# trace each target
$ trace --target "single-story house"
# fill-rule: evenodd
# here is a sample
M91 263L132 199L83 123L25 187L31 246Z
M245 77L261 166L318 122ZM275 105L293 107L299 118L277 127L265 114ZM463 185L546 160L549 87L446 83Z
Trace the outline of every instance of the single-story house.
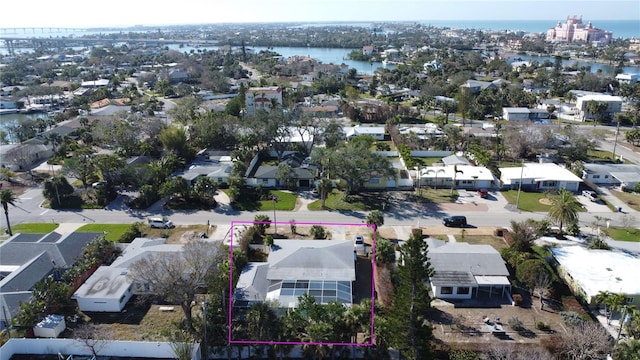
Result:
M583 179L594 184L601 185L608 185L619 186L622 188L632 188L636 183L640 182L640 165L632 164L598 164L584 163Z
M155 239L137 238L125 248L120 256L110 266L100 266L75 292L71 297L77 301L80 311L107 312L119 312L123 310L126 304L134 294L148 294L151 290L143 284L135 284L129 275L129 267L138 260L156 254L171 252L178 253L183 251L183 246L179 244L166 244L166 239Z
M471 165L451 165L449 166L429 166L420 169L419 182L416 178L415 186L423 187L444 188L451 188L455 176L455 183L454 187L458 189L478 189L485 188L490 189L498 187L498 180L487 167L479 167Z
M521 190L535 191L554 190L565 189L570 191L577 192L580 184L583 180L567 169L553 163L527 163L520 167L499 168L501 175L500 179L503 189L518 189L521 181Z
M398 160L392 160L391 163L396 173L394 177L386 177L381 174L372 174L364 184L363 187L370 190L379 189L409 189L413 187L413 182L403 163Z
M52 146L50 145L45 145L40 141L36 139L30 139L26 141L18 144L12 144L0 145L0 165L11 169L15 171L22 170L26 170L31 165L36 162L48 159L53 155Z
M215 181L218 185L227 184L233 165L232 157L227 154L229 152L223 152L219 156L215 151L214 154L207 153L199 154L189 165L187 169L179 173L173 174L176 176L180 176L188 182L193 185L196 181L198 177L205 176Z
M0 328L4 328L19 311L20 303L30 301L34 284L59 270L70 268L74 264L75 260L81 256L86 245L103 234L101 233L78 233L62 234L54 232L47 234L16 234L0 245Z
M499 252L489 245L479 245L475 244L446 242L429 238L429 258L435 274L429 280L435 297L443 299L472 299L492 297L506 297L510 300L511 285L509 279L509 272Z
M523 107L504 107L502 115L503 119L510 121L534 121L544 119L549 119L550 115L546 109L541 109L535 108L531 109Z
M349 140L355 136L364 135L370 136L376 139L381 141L385 140L385 135L386 131L384 126L363 126L357 125L353 127L344 127L343 132L347 140Z
M463 156L452 154L441 159L442 163L446 166L461 165L471 165L471 164L468 160L468 159Z
M252 178L247 179L247 185L257 186L261 183L264 187L275 188L286 186L278 177L278 166L268 165L260 165L258 168ZM300 167L292 168L291 179L295 188L308 188L313 186L315 177L316 169L314 166L309 165L306 167Z
M615 250L588 249L581 246L563 246L561 247L551 247L550 250L556 263L556 268L559 274L576 294L583 296L588 304L595 305L594 298L600 291L606 291L617 294L621 293L626 295L627 304L640 304L640 283L637 279L637 274L640 274L640 259L632 254Z
M354 247L351 240L275 240L266 262L251 262L246 265L239 278L234 294L234 308L245 308L259 302L268 301L276 302L283 308L295 308L298 303L298 297L306 293L314 297L318 303L326 304L333 301L339 302L347 306L351 306L353 298L353 287L356 280Z
M499 89L501 81L501 78L492 82L481 81L475 80L469 80L464 84L459 87L463 88L467 88L472 94L476 94L488 88Z

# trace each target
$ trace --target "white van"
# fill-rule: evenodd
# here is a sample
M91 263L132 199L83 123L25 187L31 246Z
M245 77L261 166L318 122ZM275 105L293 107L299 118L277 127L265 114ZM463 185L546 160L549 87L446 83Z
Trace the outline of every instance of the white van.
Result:
M173 228L176 226L169 220L168 220L161 218L149 218L149 226L152 228L161 228L166 229Z

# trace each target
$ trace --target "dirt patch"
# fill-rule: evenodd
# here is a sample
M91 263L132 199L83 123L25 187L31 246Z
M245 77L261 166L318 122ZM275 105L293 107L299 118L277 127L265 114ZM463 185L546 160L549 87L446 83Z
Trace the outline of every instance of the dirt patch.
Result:
M26 191L30 189L27 185L18 184L6 181L0 181L0 190L3 190L8 189L13 191L16 196L19 196L26 192Z
M392 298L393 286L391 279L391 273L390 269L386 266L381 266L379 265L375 267L376 271L375 280L375 286L377 294L377 298L383 306L391 306L392 302Z
M557 311L540 310L536 307L524 308L509 305L493 308L458 308L446 303L443 305L436 305L429 316L434 326L434 335L437 339L450 344L454 343L461 344L474 344L481 345L490 342L503 342L506 337L519 343L539 343L543 339L565 331L562 319ZM504 338L494 337L486 326L482 319L488 318L493 321L496 317L500 318L506 333ZM523 329L518 332L507 325L511 318L517 318L523 323ZM536 329L536 324L539 320L549 325L551 331L543 331Z
M544 205L551 206L553 205L553 199L547 198L541 198L540 200L539 198L539 203Z
M392 228L380 228L379 231L379 236L385 239L397 239L397 235L394 229Z

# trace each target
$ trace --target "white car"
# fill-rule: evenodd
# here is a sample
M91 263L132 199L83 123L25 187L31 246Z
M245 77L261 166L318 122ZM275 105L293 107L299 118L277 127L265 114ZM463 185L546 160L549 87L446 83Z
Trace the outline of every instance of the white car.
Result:
M170 220L166 220L161 218L152 218L150 219L149 220L149 226L152 228L158 228L165 229L174 228L175 226Z
M366 253L364 241L364 237L361 235L356 235L354 241L354 251L359 255L366 255Z
M589 199L589 200L593 202L598 201L598 196L596 192L591 190L584 190L583 192L582 190L582 195Z

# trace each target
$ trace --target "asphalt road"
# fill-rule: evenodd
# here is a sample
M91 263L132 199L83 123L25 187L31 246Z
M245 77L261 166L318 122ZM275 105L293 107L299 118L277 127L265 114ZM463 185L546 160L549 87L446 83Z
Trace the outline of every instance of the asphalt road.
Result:
M209 224L227 226L234 220L252 221L257 214L264 214L279 222L287 222L294 219L298 222L344 223L364 223L368 212L348 211L283 211L243 212L231 210L228 205L222 204L214 211L171 211L167 210L145 211L132 210L122 206L111 206L107 209L89 210L58 210L42 208L40 205L43 199L41 189L31 189L20 196L20 200L15 208L10 208L10 219L12 224L31 222L80 223L131 223L139 221L145 222L149 216L168 216L176 225L197 224ZM465 215L470 225L476 227L491 227L508 226L511 220L521 221L531 218L540 220L546 218L546 213L519 212L505 206L500 202L485 202L489 206L482 211L474 210L456 210L455 212L440 210L436 206L429 207L411 202L408 197L405 202L401 198L384 211L386 226L442 226L441 218L451 215ZM581 226L588 226L596 220L596 216L610 219L611 226L621 226L624 214L611 212L607 209L600 212L583 212L579 213ZM640 227L640 218L635 215L633 221L636 227ZM0 224L5 222L4 216Z

